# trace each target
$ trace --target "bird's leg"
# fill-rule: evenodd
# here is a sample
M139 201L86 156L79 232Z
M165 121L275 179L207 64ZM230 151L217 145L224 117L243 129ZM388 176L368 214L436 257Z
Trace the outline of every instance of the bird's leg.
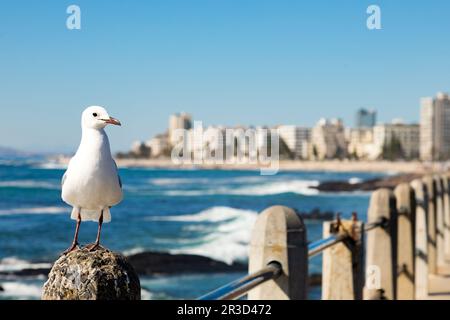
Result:
M98 228L97 237L95 243L92 245L91 245L88 247L89 251L93 251L97 249L100 245L100 238L102 226L103 220L103 211L102 209L101 214L98 223Z
M71 247L69 247L65 252L64 250L63 254L67 254L76 249L79 248L78 238L79 230L81 222L81 210L79 207L78 212L77 221L75 233L73 241Z

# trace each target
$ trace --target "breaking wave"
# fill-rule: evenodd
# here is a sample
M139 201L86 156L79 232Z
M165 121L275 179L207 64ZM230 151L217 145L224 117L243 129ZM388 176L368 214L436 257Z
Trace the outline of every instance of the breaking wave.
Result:
M248 256L248 246L250 239L251 231L256 219L258 213L256 211L239 209L228 207L212 207L195 214L175 216L166 216L150 217L147 219L162 221L173 221L203 223L210 225L204 229L210 231L201 239L200 244L188 245L175 249L169 251L174 254L181 253L201 255L210 257L214 259L223 261L229 264L235 261L246 261Z
M52 264L48 263L34 263L14 257L9 257L1 259L0 260L0 272L4 272L17 271L27 269L33 269L50 268Z
M313 181L301 180L295 180L293 181L280 181L269 183L265 183L258 185L249 186L234 188L226 187L222 187L214 189L202 190L172 190L164 192L165 195L172 196L193 196L216 195L232 195L253 196L276 195L276 194L293 193L303 195L316 195L320 192L312 187L318 187L319 182L314 180Z
M41 286L34 284L29 284L18 282L2 282L1 284L4 290L3 292L0 292L0 297L4 297L18 299L40 299L42 291Z
M1 181L0 184L0 188L16 188L37 189L42 189L59 190L60 188L60 183L58 182L53 183L49 182L38 181L32 180L14 180L12 181Z
M56 214L69 213L69 209L65 207L56 207L50 206L52 207L37 207L25 208L27 207L22 208L2 209L0 209L0 216L3 216L19 214Z

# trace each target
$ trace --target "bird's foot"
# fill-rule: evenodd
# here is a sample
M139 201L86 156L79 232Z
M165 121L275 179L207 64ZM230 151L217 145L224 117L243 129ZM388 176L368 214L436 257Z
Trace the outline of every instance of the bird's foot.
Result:
M65 255L73 251L81 249L80 248L78 242L73 242L75 243L72 243L71 247L70 247L61 254L64 255Z
M95 251L100 248L101 248L100 244L98 243L92 243L94 244L90 244L85 247L89 252L91 252Z

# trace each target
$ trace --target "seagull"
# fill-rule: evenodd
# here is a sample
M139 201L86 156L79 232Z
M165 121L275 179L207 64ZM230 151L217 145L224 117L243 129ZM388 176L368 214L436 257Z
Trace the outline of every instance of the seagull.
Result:
M92 106L83 111L81 120L82 136L80 144L76 153L70 161L67 169L62 179L62 189L61 196L62 200L73 207L70 218L77 221L74 238L72 244L64 253L65 254L79 248L78 237L81 221L91 221L98 222L98 231L95 243L87 246L89 251L95 251L100 245L101 224L111 222L110 208L120 203L123 197L122 185L116 164L111 154L109 140L104 128L108 125L121 125L120 121L110 116L104 108L99 106Z

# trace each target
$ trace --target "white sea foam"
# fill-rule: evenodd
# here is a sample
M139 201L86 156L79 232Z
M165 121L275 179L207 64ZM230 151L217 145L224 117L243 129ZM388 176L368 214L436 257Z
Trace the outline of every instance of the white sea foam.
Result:
M33 269L50 268L52 264L48 263L34 263L14 257L8 257L0 260L0 271L3 272L16 271L26 269Z
M362 182L362 179L357 177L353 177L349 179L348 182L350 184L357 184Z
M215 228L211 229L211 232L202 239L201 244L187 245L181 248L170 250L171 253L180 253L195 254L210 257L214 259L223 261L230 264L235 261L245 261L248 256L248 246L250 239L251 229L255 222L257 215L256 211L238 209L227 207L212 207L196 214L165 217L152 217L153 219L160 220L191 222L205 222L218 224Z
M56 207L50 206L52 207L28 207L20 208L4 209L0 209L0 216L12 215L19 214L58 214L67 213L70 211L69 208L63 207Z
M239 188L234 190L230 190L232 194L245 195L270 195L286 193L293 193L305 195L313 195L318 194L318 190L310 187L317 187L319 184L319 182L314 180L294 180L290 181L280 181L254 186Z
M1 181L0 184L0 188L10 187L19 188L27 188L46 189L56 190L60 189L60 184L61 183L57 182L54 183L45 181L25 180L15 180L11 181Z
M182 215L174 216L156 216L148 217L147 220L172 221L197 222L217 222L230 220L239 218L244 217L248 215L252 216L257 214L255 211L238 209L227 207L221 207L212 207L195 214Z
M161 186L167 186L176 185L187 184L202 183L206 183L210 182L210 180L201 178L156 178L154 179L150 179L149 182L154 185Z
M36 285L17 282L2 282L2 286L4 290L3 292L0 292L0 297L4 296L17 299L39 299L42 293L42 289L40 286Z
M41 169L67 169L67 164L56 162L47 162L45 163L41 163L35 166L38 168Z
M316 195L320 192L316 189L312 188L318 186L320 182L313 180L310 181L306 180L294 180L292 181L279 181L235 188L226 187L222 187L205 190L173 190L167 191L163 194L170 196L193 196L216 195L235 195L254 196L273 195L287 193L293 193L303 195Z
M206 183L210 184L212 180L209 178L202 178L194 177L192 178L158 178L150 179L148 182L154 185L161 186L179 185L190 184ZM252 183L261 182L266 178L261 176L244 176L240 177L220 178L213 179L214 183L224 184L235 183Z
M141 247L135 247L137 248L133 248L128 250L124 250L122 253L127 256L136 254L141 253L146 251L145 248Z
M145 289L141 288L141 299L144 300L152 300L154 298L154 294L149 291Z

